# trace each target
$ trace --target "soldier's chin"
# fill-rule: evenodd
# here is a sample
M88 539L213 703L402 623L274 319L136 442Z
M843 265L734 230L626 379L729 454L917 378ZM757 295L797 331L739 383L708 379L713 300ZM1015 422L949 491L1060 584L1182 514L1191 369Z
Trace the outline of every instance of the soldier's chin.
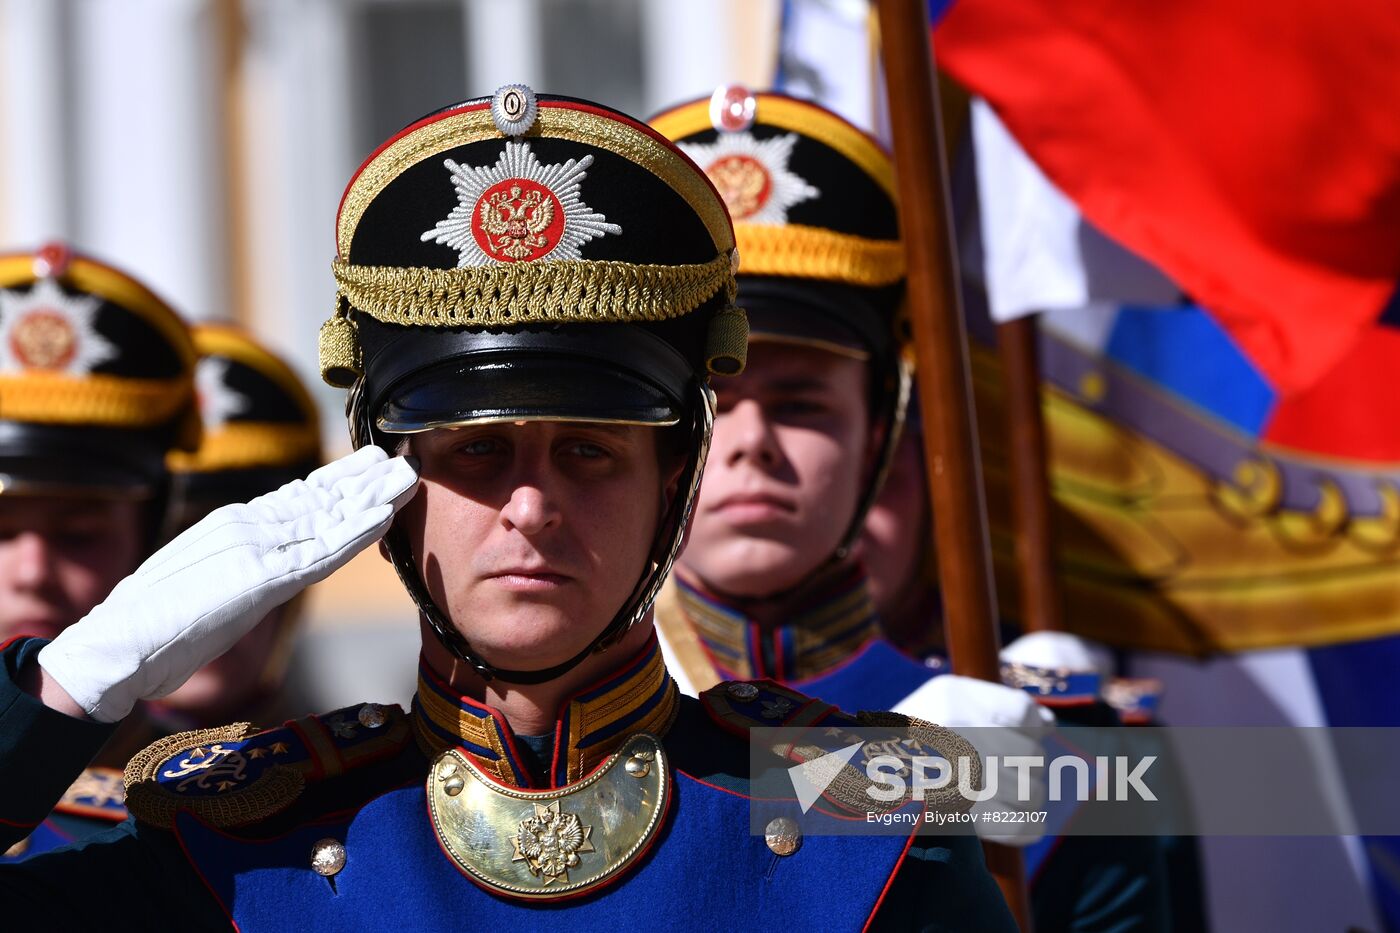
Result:
M684 568L699 578L701 584L722 594L746 598L763 598L789 589L802 581L816 566L795 543L780 538L748 536L734 536L705 550L694 548L684 556Z
M570 659L587 645L587 640L567 643L555 640L538 646L519 646L508 648L477 649L484 660L493 667L501 670L514 671L531 671L547 669Z
M526 613L506 626L493 626L491 632L462 632L476 651L489 665L506 670L540 670L564 662L582 650L607 625L607 619L592 624L583 623L566 616L543 613Z

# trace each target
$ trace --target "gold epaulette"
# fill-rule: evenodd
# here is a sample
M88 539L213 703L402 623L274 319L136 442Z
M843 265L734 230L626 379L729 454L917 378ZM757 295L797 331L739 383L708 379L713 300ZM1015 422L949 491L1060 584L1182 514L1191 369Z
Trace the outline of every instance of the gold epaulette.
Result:
M397 754L409 740L408 720L399 706L368 703L350 706L325 715L304 717L270 730L259 730L247 722L181 733L158 740L131 759L125 771L127 808L138 820L162 828L171 828L177 812L185 809L210 825L225 828L247 825L286 810L299 798L305 786Z

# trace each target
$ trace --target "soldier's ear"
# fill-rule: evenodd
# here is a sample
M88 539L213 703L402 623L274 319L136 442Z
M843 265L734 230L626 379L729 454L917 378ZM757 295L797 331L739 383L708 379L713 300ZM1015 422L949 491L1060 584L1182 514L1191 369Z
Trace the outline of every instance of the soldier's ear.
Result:
M688 434L683 434L675 427L662 429L657 439L658 447L658 459L662 484L662 513L666 511L674 500L679 491L679 484L689 459L689 451L680 445L679 438L688 440Z

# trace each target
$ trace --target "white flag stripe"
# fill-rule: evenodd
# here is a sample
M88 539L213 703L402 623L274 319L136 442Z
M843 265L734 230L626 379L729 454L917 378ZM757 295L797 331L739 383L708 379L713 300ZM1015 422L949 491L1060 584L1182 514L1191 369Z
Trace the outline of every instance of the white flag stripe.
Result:
M1050 182L1024 151L984 100L973 100L972 120L983 243L984 273L991 316L1000 323L1032 312L1077 309L1096 303L1163 305L1175 303L1180 291L1155 268L1102 235L1083 219L1075 205Z

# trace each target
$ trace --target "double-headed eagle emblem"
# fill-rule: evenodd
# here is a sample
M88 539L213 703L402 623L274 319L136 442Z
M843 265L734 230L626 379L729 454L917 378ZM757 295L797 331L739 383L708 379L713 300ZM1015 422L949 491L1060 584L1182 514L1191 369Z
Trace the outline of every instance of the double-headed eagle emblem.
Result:
M552 195L540 188L522 192L522 185L514 184L507 191L497 191L479 202L479 221L493 252L497 251L509 259L518 260L529 259L538 251L547 252L552 243L545 234L555 217L555 204Z
M544 885L559 880L568 881L568 870L580 867L580 854L595 851L591 841L592 827L584 826L576 814L561 811L558 800L545 805L534 804L534 815L520 821L514 840L516 854L512 861L525 861L532 874L543 879Z
M788 210L795 205L819 196L820 191L788 167L799 138L796 132L759 139L748 131L737 132L721 132L712 143L681 143L677 145L703 168L722 196L734 220L754 224L782 225L788 223Z

